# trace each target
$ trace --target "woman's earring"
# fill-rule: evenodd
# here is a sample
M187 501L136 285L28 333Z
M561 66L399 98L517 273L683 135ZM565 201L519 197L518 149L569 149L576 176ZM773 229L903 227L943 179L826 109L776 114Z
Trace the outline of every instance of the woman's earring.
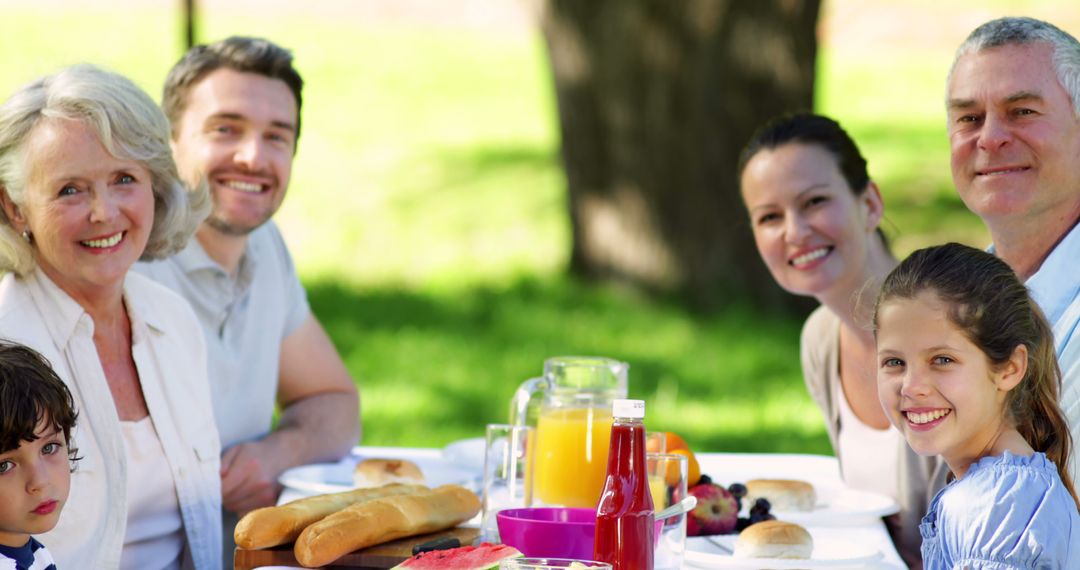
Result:
M31 232L27 229L24 229L21 234L24 240L28 243L32 243L32 236Z

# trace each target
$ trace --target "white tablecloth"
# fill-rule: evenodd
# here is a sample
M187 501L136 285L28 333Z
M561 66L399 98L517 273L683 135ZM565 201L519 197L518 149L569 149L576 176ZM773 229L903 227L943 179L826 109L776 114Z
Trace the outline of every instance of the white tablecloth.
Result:
M742 481L753 478L788 478L842 484L837 460L830 456L791 454L706 453L697 453L702 472L710 475L719 482ZM847 526L834 524L823 526L804 525L814 538L843 536L845 540L861 544L873 544L884 554L881 562L868 568L887 570L900 570L906 568L891 542L884 524L879 518L870 518L851 523ZM442 450L427 448L375 447L364 446L356 448L343 462L355 463L357 457L379 457L435 460L441 457ZM279 504L303 497L309 494L287 487L279 498ZM477 476L482 472L482 465L475 465Z

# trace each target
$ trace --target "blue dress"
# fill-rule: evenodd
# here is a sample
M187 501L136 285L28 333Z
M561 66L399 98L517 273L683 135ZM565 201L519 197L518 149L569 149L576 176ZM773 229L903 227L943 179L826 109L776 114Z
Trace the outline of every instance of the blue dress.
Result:
M1055 569L1080 568L1080 513L1075 502L1062 483L1055 465L1041 452L1028 457L1018 456L1007 451L1001 456L985 457L971 465L964 477L949 484L936 495L920 526L923 539L922 552L925 570L950 570L957 568L1004 570L1009 569Z

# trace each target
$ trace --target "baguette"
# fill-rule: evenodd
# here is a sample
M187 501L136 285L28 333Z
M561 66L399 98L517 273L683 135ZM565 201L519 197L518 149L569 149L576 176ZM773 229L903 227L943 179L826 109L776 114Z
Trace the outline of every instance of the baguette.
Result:
M299 499L280 506L262 508L251 511L240 520L234 530L234 540L239 547L247 549L262 549L293 542L307 526L351 505L384 497L428 491L427 487L415 485L389 484L381 487L357 489L345 492L320 495Z
M476 494L458 485L444 485L432 490L413 494L392 496L350 506L309 526L301 533L294 546L294 556L304 567L316 567L328 564L350 552L373 545L404 537L434 532L452 527L473 517L480 511L481 503Z

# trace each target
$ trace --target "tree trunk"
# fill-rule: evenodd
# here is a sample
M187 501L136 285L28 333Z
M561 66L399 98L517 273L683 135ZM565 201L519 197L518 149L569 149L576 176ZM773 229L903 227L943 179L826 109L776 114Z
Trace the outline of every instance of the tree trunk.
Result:
M183 32L184 54L196 44L196 31L197 13L196 0L182 0L183 4Z
M821 0L547 0L543 5L541 20L554 75L562 137L562 153L568 185L573 238L571 270L583 276L624 279L652 290L681 295L698 306L715 307L743 299L768 307L807 307L777 287L758 256L738 191L737 153L758 126L777 113L812 109L816 50L816 25Z

